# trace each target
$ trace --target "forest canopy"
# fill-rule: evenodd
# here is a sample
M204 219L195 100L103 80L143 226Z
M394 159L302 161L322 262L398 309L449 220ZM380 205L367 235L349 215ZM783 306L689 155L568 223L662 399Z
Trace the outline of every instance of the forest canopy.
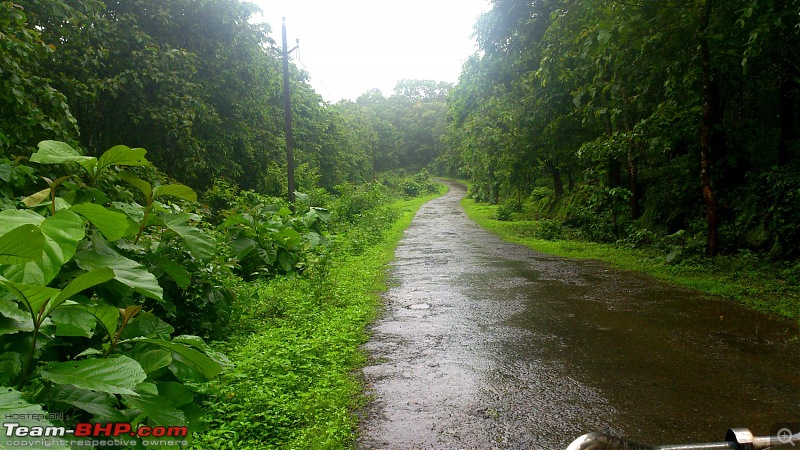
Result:
M0 3L0 67L4 74L0 82L0 157L29 156L40 140L59 139L81 147L91 156L122 142L146 148L151 161L165 173L196 188L207 188L215 178L224 178L242 188L278 196L286 192L286 180L280 52L268 24L253 22L256 6L236 0L105 1L87 0L37 0ZM392 170L402 166L424 167L443 150L440 138L445 130L446 94L451 85L432 81L403 80L397 84L397 95L387 98L372 90L356 102L327 103L309 86L307 74L292 64L290 77L299 191L320 186L330 190L340 183L371 180L376 171Z
M474 29L481 50L468 61L450 97L448 152L439 162L450 174L468 177L474 184L474 198L495 203L512 202L510 207L521 210L524 198L533 203L546 196L536 215L562 219L594 240L613 241L642 230L666 235L686 231L689 236L703 236L705 254L742 248L766 252L775 257L797 257L800 252L800 193L797 86L800 75L800 5L799 1L716 0L616 1L582 0L496 0Z
M298 191L320 187L332 192L340 183L372 180L382 171L429 168L431 172L466 178L472 182L474 199L507 205L509 209L564 222L588 239L612 242L636 233L685 234L707 254L748 249L784 259L800 255L798 103L800 3L750 0L586 1L564 0L495 0L474 28L479 51L466 61L457 85L427 80L401 80L390 97L371 89L355 100L328 104L309 86L307 74L291 64L291 88ZM0 155L9 161L30 156L39 140L63 139L93 156L121 142L146 148L152 163L175 179L202 190L221 177L242 188L279 197L287 193L280 55L268 24L252 22L257 7L237 0L99 1L95 0L2 1L0 52Z

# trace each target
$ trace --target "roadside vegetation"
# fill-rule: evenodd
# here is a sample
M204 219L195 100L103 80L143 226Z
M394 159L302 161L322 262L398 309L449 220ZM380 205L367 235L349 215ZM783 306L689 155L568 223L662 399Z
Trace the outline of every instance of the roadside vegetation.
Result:
M385 289L387 264L393 259L394 248L419 207L426 201L443 192L444 187L432 185L417 197L395 196L380 184L356 188L335 201L333 229L337 230L318 266L304 276L284 276L256 281L243 286L239 299L241 310L229 328L229 336L219 344L236 367L222 374L206 403L210 421L208 430L197 437L195 448L259 449L264 448L346 448L351 446L355 438L356 417L354 413L365 401L356 371L366 362L364 353L358 347L367 340L366 326L382 308L379 293Z
M424 172L408 178L385 173L383 182L338 185L334 194L321 188L298 194L293 212L284 200L241 190L219 179L201 198L187 185L170 182L147 161L145 149L114 146L97 158L85 155L62 141L41 141L28 165L0 166L17 176L0 213L0 311L3 315L0 410L23 415L19 426L63 426L71 429L81 422L126 423L133 427L186 427L189 434L178 438L199 448L342 448L352 441L361 386L353 374L365 360L358 346L366 340L365 328L379 308L379 294L395 244L419 205L442 190ZM137 437L126 437L122 447L175 447L149 444ZM70 448L48 437L45 444L22 447ZM48 185L42 190L31 189L40 179ZM14 190L32 193L16 197Z

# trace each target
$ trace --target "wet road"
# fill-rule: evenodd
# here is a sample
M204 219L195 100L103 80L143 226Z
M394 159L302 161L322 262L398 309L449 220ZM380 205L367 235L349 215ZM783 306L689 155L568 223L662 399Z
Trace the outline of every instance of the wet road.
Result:
M575 437L590 431L605 431L645 443L676 443L720 440L728 427L748 427L757 434L768 434L777 421L800 421L800 344L796 324L754 312L729 302L704 299L692 291L666 286L647 276L611 269L602 263L554 258L501 240L468 220L459 203L464 188L454 184L447 195L423 205L397 249L393 272L394 285L386 295L386 312L374 325L372 338L365 347L373 360L363 371L369 394L375 397L362 415L360 449L565 448Z

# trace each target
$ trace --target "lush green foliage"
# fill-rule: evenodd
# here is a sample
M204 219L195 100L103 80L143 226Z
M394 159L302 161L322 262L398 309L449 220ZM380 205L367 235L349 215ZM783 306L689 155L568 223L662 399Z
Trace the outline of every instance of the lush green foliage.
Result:
M0 217L0 283L4 289L0 297L2 366L0 382L13 394L4 400L42 405L49 413L66 412L69 417L62 425L71 426L80 421L125 422L135 425L189 426L195 432L203 429L203 412L194 399L202 394L203 384L217 377L226 363L226 357L207 346L201 337L185 334L174 336L176 329L165 321L181 322L181 331L201 331L216 320L213 314L196 323L196 301L204 295L229 295L220 275L226 271L216 254L216 239L195 225L200 217L186 212L186 202L196 201L195 192L181 184L151 184L131 172L149 166L144 149L115 146L97 158L82 155L64 142L42 141L30 161L45 173L67 173L57 178L41 177L48 187L25 197L5 197ZM120 185L123 180L142 192L139 203L131 191ZM36 169L30 167L22 173L34 174ZM6 169L20 171L19 166Z
M298 202L293 206L278 198L286 195L282 99L278 55L266 24L252 24L255 7L237 0L102 1L26 0L0 3L0 181L0 347L0 384L7 387L0 402L16 412L66 412L65 427L81 421L189 426L193 432L205 430L204 411L197 405L210 394L212 431L198 445L296 442L315 447L348 440L353 422L348 409L359 387L349 374L360 358L357 348L365 322L375 310L374 286L390 253L383 232L395 222L397 209L387 205L393 191L412 196L437 191L426 172L410 180L392 178L391 187L375 182L376 170L405 166L424 166L441 153L448 84L408 81L398 84L399 94L379 105L348 102L328 105L306 84L306 74L291 66L297 170ZM241 403L226 397L234 386L265 411L249 418L252 429L235 419ZM231 364L202 340L233 334L233 339L217 344L235 356ZM194 189L210 187L198 205ZM226 427L238 430L242 437L225 434ZM136 142L132 150L119 142Z
M208 188L216 177L223 177L239 187L277 196L285 195L286 185L280 62L266 24L251 24L256 7L236 0L172 0L156 4L143 0L101 2L94 0L28 0L2 3L0 53L4 76L0 82L0 105L5 113L0 118L0 156L29 156L32 144L43 139L59 139L91 149L111 147L120 142L134 142L150 150L149 157L156 167L195 188ZM292 66L292 90L299 189L305 191L321 186L330 189L343 182L362 182L374 174L375 133L365 114L351 104L327 105L306 83L306 75Z
M207 402L211 422L208 430L195 441L195 448L347 448L353 444L355 420L352 410L362 402L361 387L352 372L365 361L359 345L366 340L365 326L373 318L380 302L377 294L383 285L386 264L392 259L394 247L419 206L431 196L390 203L392 197L384 186L348 186L332 206L336 236L332 236L328 270L308 272L302 277L260 278L242 290L240 319L232 324L233 336L222 345L234 363L235 369L222 375L215 394Z
M401 168L417 171L431 164L444 153L445 147L442 138L446 130L447 108L446 98L452 87L450 84L428 80L402 80L395 86L395 94L387 98L378 90L371 90L361 95L356 102L371 123L375 133L374 147L375 151L373 156L376 171L389 171Z
M493 7L477 24L475 33L482 51L466 63L459 82L450 95L449 150L440 161L448 173L472 180L471 196L477 200L504 204L503 217L529 203L537 216L563 221L589 238L609 243L639 233L701 235L707 254L721 250L731 255L742 249L769 254L772 258L792 259L800 255L799 240L790 238L800 222L800 209L793 200L798 162L800 116L796 112L799 100L800 4L796 1L777 2L690 0L655 2L624 2L553 0L493 0ZM549 206L529 197L544 186L550 187Z
M37 31L28 23L28 19L22 7L14 2L2 1L0 6L0 47L0 112L0 156L5 155L5 148L17 152L33 142L46 138L68 139L77 135L77 124L69 109L64 96L53 87L46 74L38 73L38 64L56 50L53 45L44 42Z
M98 157L85 156L62 141L42 141L27 165L6 163L1 167L17 181L5 190L0 230L1 333L0 382L7 387L3 407L26 405L38 411L69 413L65 426L84 421L174 426L187 425L203 443L229 441L228 428L237 429L236 448L293 441L322 445L349 440L353 420L348 411L359 386L349 373L362 360L357 345L364 340L363 328L376 309L374 291L393 248L385 232L393 227L393 239L400 232L396 221L402 205L389 206L391 190L381 184L339 185L340 196L333 197L321 191L312 196L300 193L294 214L281 200L238 189L220 181L205 196L213 211L198 207L196 193L185 185L167 182L148 162L145 149L115 146ZM234 396L252 389L242 400L258 405L260 413L244 422L231 416L242 406ZM413 185L435 192L439 191L424 172L410 180L399 180L396 189ZM195 335L232 337L216 345L233 354L232 362ZM208 395L213 432L205 433L208 420L197 402ZM26 196L17 193L34 191L37 174L47 187ZM336 433L320 434L320 427L334 427ZM333 211L314 205L324 201Z

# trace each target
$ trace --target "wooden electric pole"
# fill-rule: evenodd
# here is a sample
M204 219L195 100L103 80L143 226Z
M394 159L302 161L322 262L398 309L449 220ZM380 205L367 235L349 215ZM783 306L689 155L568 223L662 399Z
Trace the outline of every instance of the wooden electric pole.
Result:
M284 106L285 130L288 183L288 200L293 213L294 211L295 193L294 164L292 126L292 116L290 92L289 67L289 54L299 47L299 38L296 42L298 45L288 51L287 40L287 34L285 22L286 18L283 17L282 36L283 82Z

